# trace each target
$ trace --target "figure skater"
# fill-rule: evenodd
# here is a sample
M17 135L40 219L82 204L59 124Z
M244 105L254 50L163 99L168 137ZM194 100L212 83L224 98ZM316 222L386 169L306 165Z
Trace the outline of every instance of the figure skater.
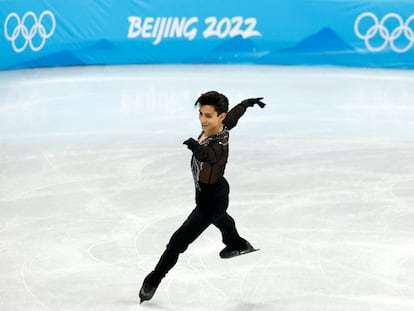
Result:
M266 107L261 98L252 98L244 100L229 111L228 110L229 103L226 96L215 91L210 91L203 94L197 99L195 106L199 108L199 115L202 131L197 140L190 138L183 142L192 153L191 168L195 185L195 198L196 206L185 221L172 236L157 264L152 272L147 275L139 292L140 303L152 298L161 281L178 260L179 254L184 252L191 243L197 239L204 230L212 224L220 230L225 248L219 252L220 258L229 258L251 252L256 250L249 242L240 236L236 229L234 219L226 212L229 201L229 184L223 176L228 157L229 143L229 131L236 126L239 119L245 112L248 107L252 107L256 104L262 108Z

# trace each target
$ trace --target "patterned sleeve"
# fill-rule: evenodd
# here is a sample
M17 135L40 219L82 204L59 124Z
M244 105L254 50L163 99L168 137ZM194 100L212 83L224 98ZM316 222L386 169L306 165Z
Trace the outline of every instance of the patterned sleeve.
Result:
M245 113L246 109L245 105L239 104L234 107L226 114L226 118L223 121L223 123L227 128L229 130L236 126L238 121L243 114Z

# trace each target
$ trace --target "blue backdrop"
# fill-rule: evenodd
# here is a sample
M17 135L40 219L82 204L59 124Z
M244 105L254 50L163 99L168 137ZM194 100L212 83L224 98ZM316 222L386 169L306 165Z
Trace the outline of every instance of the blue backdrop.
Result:
M214 63L269 64L282 65L328 65L397 68L414 68L414 6L412 1L390 0L363 1L345 0L259 0L253 1L237 0L202 0L118 0L83 1L77 0L0 0L0 69L91 64Z

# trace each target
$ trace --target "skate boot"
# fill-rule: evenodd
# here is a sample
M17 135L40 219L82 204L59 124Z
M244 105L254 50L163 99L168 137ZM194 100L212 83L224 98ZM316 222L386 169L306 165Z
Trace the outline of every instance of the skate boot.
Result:
M238 256L256 251L260 250L259 249L255 249L247 240L242 248L237 249L231 248L228 246L225 247L219 254L222 259L226 259Z
M139 292L140 304L145 301L150 300L152 299L160 282L153 277L153 273L150 273L144 280L143 284Z

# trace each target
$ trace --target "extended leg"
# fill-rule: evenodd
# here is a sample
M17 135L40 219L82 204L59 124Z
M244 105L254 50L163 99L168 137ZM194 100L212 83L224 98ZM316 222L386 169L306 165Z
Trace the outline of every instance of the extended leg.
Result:
M170 270L176 263L180 253L183 253L194 240L211 224L211 220L207 217L203 217L198 208L195 208L184 223L181 226L172 236L166 248L154 270L146 277L140 292L140 296L141 302L151 299L161 281Z

